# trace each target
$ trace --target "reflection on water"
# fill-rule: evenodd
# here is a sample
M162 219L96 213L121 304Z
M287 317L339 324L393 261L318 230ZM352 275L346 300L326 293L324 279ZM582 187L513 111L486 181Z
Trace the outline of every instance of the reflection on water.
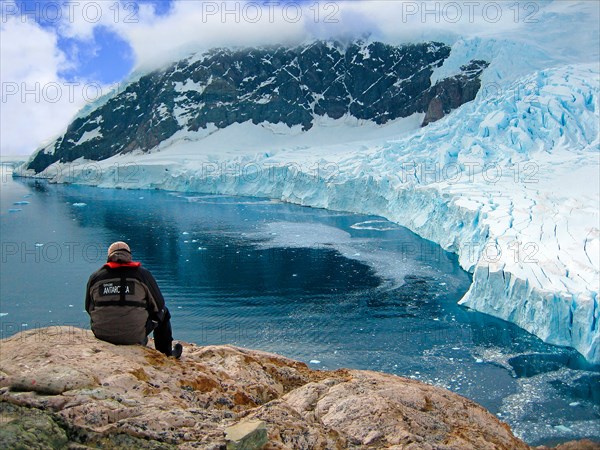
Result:
M516 433L531 443L555 442L584 437L599 437L600 402L598 369L590 366L573 350L550 346L509 323L459 307L457 302L468 288L472 278L457 265L456 257L405 229L380 218L305 208L266 200L142 191L106 190L9 179L3 183L1 193L2 256L0 321L3 338L22 329L55 324L88 325L88 319L82 307L86 278L103 263L107 245L114 240L128 240L136 258L154 273L171 309L176 338L203 344L227 343L275 352L310 363L315 368L349 367L384 371L414 378L448 388L481 403L511 425Z

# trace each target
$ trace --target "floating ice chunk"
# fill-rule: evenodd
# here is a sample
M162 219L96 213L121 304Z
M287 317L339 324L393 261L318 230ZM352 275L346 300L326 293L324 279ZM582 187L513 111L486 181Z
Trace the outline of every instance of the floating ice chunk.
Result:
M360 222L349 226L354 229L361 230L384 231L395 230L401 227L394 223L390 222L386 220L370 220L368 221Z
M569 403L569 406L575 407L580 405L580 402L573 402Z
M189 235L189 232L185 231L181 233L183 234L181 235Z
M87 204L82 202L77 202L79 203L73 203L72 206L77 207L83 207L87 206Z
M310 360L309 363L312 364L320 364L321 362L320 360L312 359L314 360Z
M0 313L0 317L3 317L8 315L8 313Z
M31 203L27 201L16 201L18 202L14 202L13 205L18 205L16 206L23 205L27 205Z
M563 425L554 426L554 428L558 431L564 432L565 433L569 433L573 431L573 430Z
M18 209L14 208L13 209L9 209L8 212L10 213L14 213L22 211L22 209Z
M205 247L198 247L199 252L200 251L204 251L208 249Z
M36 242L35 247L42 247L45 245L42 243L37 243Z

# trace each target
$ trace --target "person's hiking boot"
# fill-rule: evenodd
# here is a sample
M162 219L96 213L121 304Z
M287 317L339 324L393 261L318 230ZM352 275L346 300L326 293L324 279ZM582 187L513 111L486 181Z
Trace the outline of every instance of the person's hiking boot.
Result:
M183 349L182 345L179 342L178 344L177 342L171 351L171 356L177 359L178 359L181 357Z

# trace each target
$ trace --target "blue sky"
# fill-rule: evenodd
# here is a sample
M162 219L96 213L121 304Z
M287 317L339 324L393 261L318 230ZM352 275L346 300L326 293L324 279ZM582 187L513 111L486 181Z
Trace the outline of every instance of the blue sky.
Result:
M71 83L81 78L95 80L103 84L110 84L122 80L133 69L134 61L131 46L116 33L105 27L99 26L93 30L93 36L91 40L83 40L65 37L58 37L58 48L68 56L69 60L73 61L74 65L59 71L58 75Z
M65 1L45 0L19 0L14 2L28 20L33 20L44 29L54 32L57 36L57 48L64 53L70 62L69 66L59 71L59 76L70 82L80 79L93 80L103 84L112 84L125 78L131 71L136 63L130 44L114 30L102 25L94 27L90 38L84 39L65 35L61 21L67 17L77 18L83 12L77 10L74 3L72 9L59 13L57 6ZM117 10L115 4L109 5L109 10L102 13L119 14L122 21L129 15L136 18L135 5L151 5L156 16L166 16L170 11L174 0L137 0L128 2Z

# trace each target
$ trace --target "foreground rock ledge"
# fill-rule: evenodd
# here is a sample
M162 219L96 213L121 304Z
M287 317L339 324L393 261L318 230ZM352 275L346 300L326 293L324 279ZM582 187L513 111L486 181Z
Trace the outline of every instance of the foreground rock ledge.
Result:
M482 407L454 393L416 381L382 373L355 370L313 371L303 363L272 354L228 346L200 346L185 344L182 360L167 358L151 348L139 346L117 346L97 340L90 331L69 327L53 327L23 332L0 342L0 392L2 424L0 442L33 442L43 448L94 448L178 448L225 449L227 444L225 430L238 422L258 419L267 424L268 436L267 449L336 449L359 448L422 449L524 449L530 448L512 434L509 427Z

